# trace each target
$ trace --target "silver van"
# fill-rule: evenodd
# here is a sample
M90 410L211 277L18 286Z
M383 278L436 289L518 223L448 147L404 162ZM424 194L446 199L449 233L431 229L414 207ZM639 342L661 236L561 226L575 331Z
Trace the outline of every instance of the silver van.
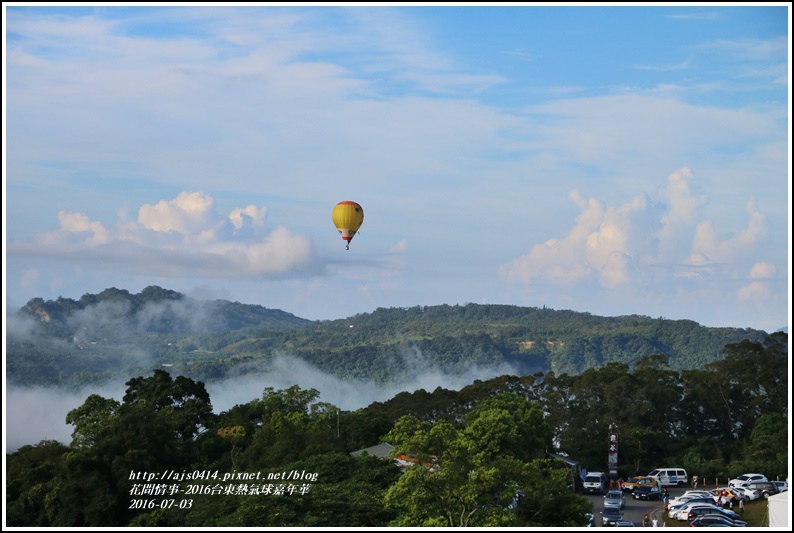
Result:
M656 478L659 482L660 486L676 486L680 487L688 485L688 479L687 472L682 468L659 468L651 471L647 476Z

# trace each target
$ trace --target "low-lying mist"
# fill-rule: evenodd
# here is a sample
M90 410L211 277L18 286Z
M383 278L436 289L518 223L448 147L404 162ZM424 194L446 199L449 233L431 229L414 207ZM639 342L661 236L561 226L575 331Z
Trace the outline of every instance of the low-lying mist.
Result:
M65 334L45 334L43 319L20 313L6 313L7 346L17 350L16 362L30 375L50 367L33 365L57 363L59 371L68 376L81 371L100 372L119 376L117 381L95 386L73 389L21 385L22 375L8 372L5 390L5 452L10 453L25 445L34 445L43 440L56 440L65 444L70 444L73 427L65 422L68 412L82 405L91 393L122 402L129 379L140 376L149 377L152 373L141 369L162 367L177 376L177 367L164 366L162 357L155 357L141 340L141 332L160 331L202 332L228 329L229 325L221 319L228 314L217 309L229 303L188 299L148 301L143 297L143 303L132 312L132 301L103 301L80 308L76 301L62 318ZM400 374L407 377L398 382L346 381L321 370L302 359L286 354L258 362L242 364L232 370L233 377L215 381L204 381L216 414L261 397L265 388L286 389L294 385L319 391L319 400L349 411L368 406L373 402L389 400L400 392L412 392L422 389L431 392L439 387L457 391L478 379L485 380L501 375L516 375L521 373L506 363L460 367L455 372L443 371L412 342L406 342L391 363L402 370ZM268 320L284 319L278 312L252 306L234 307L243 318L254 312L253 319L261 320L260 312L277 313ZM46 356L43 362L27 358L22 344L38 341L37 349ZM57 315L58 305L53 304L53 313ZM163 289L154 287L151 291L157 293ZM43 306L42 313L51 307Z
M422 389L431 392L439 387L457 391L478 379L485 380L501 375L516 373L506 364L500 367L484 368L471 367L465 372L454 375L429 367L418 350L412 350L413 355L404 362L411 367L413 377L407 381L389 384L361 381L345 381L325 373L298 358L280 355L269 362L240 368L238 377L205 383L215 413L219 414L239 404L244 404L261 397L265 388L271 387L278 391L296 385L303 389L316 389L320 394L319 401L330 403L343 410L350 411L367 406L376 401L387 401L402 391L411 392ZM6 386L5 440L6 453L12 453L22 446L36 444L43 440L56 440L65 444L70 444L73 427L65 422L68 412L83 404L89 395L95 394L122 402L126 389L125 380L96 387L85 388L75 392L55 388Z

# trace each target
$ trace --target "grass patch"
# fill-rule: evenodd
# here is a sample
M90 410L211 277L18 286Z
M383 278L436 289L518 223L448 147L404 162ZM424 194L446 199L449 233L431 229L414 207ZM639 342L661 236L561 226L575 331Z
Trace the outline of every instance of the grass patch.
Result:
M757 500L745 503L745 510L740 519L746 521L748 527L768 527L768 501L762 497ZM734 511L741 514L737 506L734 506Z

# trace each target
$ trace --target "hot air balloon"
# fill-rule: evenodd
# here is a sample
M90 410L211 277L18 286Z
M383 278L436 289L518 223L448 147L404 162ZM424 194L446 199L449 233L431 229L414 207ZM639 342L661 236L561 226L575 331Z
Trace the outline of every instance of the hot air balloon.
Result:
M362 224L364 215L361 205L353 201L342 201L335 206L332 214L332 218L335 225L343 239L347 242L346 249L348 251L350 242Z

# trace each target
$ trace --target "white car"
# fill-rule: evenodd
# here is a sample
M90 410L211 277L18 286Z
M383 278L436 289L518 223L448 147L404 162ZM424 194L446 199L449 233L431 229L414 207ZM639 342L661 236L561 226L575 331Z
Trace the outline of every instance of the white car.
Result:
M673 519L677 519L678 512L687 504L683 504L670 505L668 508L668 514L669 518Z
M696 498L709 497L713 498L715 495L709 491L691 490L681 495L669 500L669 505L676 505L680 503L684 503L692 498Z
M682 505L697 504L714 504L715 500L714 496L710 494L704 494L702 495L695 495L681 496L675 499L668 501L668 507L671 509Z
M776 485L778 489L779 492L784 492L788 490L788 482L786 481L772 481L772 483Z
M752 501L760 498L761 494L757 491L750 489L746 487L741 487L735 486L731 487L733 491L737 493L742 495L743 499L746 501Z
M707 493L701 494L694 494L695 491L689 491L693 494L683 494L667 502L667 515L671 518L676 518L676 517L683 506L697 504L707 504L711 502L704 499L709 498L713 499L712 495Z
M723 509L715 505L711 504L695 503L697 504L686 504L680 508L678 512L674 518L681 521L688 521L687 515L688 516L690 510L697 508L706 508L714 511L715 512L719 512Z
M755 482L769 482L765 475L754 473L750 473L748 474L744 474L733 479L729 481L729 487L744 487L749 484Z
M711 505L707 503L701 502L688 503L684 502L685 503L680 503L670 506L669 509L668 516L673 519L683 520L682 514L688 512L690 508L698 506Z

